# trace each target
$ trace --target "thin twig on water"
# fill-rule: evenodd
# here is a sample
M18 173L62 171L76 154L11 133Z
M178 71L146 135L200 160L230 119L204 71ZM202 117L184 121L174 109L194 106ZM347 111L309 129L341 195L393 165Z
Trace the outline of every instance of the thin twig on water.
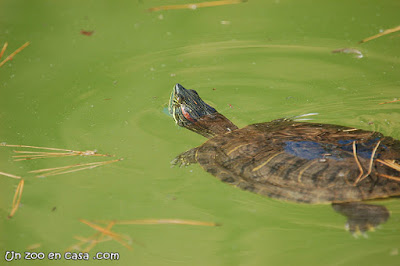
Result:
M107 240L104 240L104 237L107 235L102 232L101 232L99 237L94 241L93 241L82 251L84 252L88 252L98 243L106 241ZM113 221L109 223L105 229L109 231L113 226L115 224ZM113 239L109 236L107 236L109 240Z
M388 159L382 160L378 159L375 161L377 161L383 164L400 172L400 165L394 162L396 161L393 160L386 160Z
M360 43L364 43L371 40L378 38L391 33L395 32L400 31L400 26L399 26L389 29L383 31L377 34L370 37L364 39L359 42Z
M130 238L126 236L121 235L113 232L107 229L95 224L83 219L80 219L80 223L81 222L104 234L109 236L124 246L129 249L132 249L132 247L127 243L123 240L123 238L129 241L130 241Z
M0 175L6 176L17 179L21 179L21 177L19 176L13 175L8 173L2 172L0 172Z
M379 174L379 176L385 177L385 178L397 181L400 181L400 177L397 177L384 174Z
M375 154L381 142L382 141L378 141L378 142L373 150L370 161L369 168L368 172L364 175L361 177L359 181L357 179L355 183L361 182L364 179L371 174L373 165L373 161L374 161Z
M132 224L145 225L166 224L175 224L188 225L209 226L218 226L218 224L213 222L208 222L192 220L174 219L139 219L135 220L123 220L117 221L119 220L114 220L115 224L126 224L124 225ZM103 223L107 223L110 221L98 221L96 222Z
M218 6L235 4L239 4L247 1L245 0L222 0L220 1L215 1L205 2L195 3L176 5L171 5L161 6L150 8L147 10L150 12L165 10L187 9L194 9L206 7L211 7Z
M389 160L385 159L385 160L376 159L376 161L395 170L400 172L400 164L398 164L393 160ZM381 176L385 178L397 181L400 181L400 177L397 177L389 175L383 174L379 174L379 176Z
M8 45L8 42L4 42L6 43L4 44L2 49L0 53L0 59L1 59Z
M398 102L400 101L400 99L396 99L391 101L379 103L380 105L385 104L391 103Z
M1 62L0 63L0 67L2 66L8 61L12 60L14 56L20 52L30 44L31 43L27 42L24 44L19 48L7 57ZM1 52L1 56L2 56L8 44L6 43L3 47L2 51Z
M359 169L360 173L353 184L354 185L356 185L361 177L363 175L364 171L359 161L357 154L356 145L356 141L353 141L353 152L354 158Z
M24 185L24 179L21 179L18 185L15 193L14 196L12 204L12 209L8 217L8 218L12 218L17 210L18 210L22 195L22 193Z
M120 158L120 159L105 161L88 163L84 164L79 164L81 163L71 165L52 168L41 169L35 170L30 171L29 173L44 173L37 176L35 177L44 177L63 174L75 172L87 169L92 169L101 166L109 164L123 160L123 158ZM71 169L72 168L77 168L75 169ZM48 172L46 173L43 172Z
M63 151L61 152L54 152L32 151L20 151L14 150L14 154L15 153L21 154L13 156L13 158L19 158L14 160L15 161L29 160L45 158L73 156L96 156L109 157L113 157L113 155L104 154L100 154L95 150L78 151L67 149L54 148L46 147L42 147L26 145L15 145L3 143L0 143L0 146L8 147L27 148L47 150L56 151Z

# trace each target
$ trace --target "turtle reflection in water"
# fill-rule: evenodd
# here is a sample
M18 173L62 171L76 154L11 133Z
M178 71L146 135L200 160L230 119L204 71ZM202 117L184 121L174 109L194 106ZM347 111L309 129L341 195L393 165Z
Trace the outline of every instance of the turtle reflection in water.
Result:
M169 111L178 125L184 127L208 138L204 144L181 154L171 162L175 165L188 165L197 162L208 172L217 177L222 181L248 191L274 198L301 203L331 203L334 210L348 217L347 226L351 232L364 232L386 222L389 217L389 212L385 206L366 204L360 201L391 197L400 195L400 141L376 132L365 131L337 125L297 122L290 119L280 119L269 122L250 125L240 129L225 117L201 99L196 91L187 89L176 83L170 99Z

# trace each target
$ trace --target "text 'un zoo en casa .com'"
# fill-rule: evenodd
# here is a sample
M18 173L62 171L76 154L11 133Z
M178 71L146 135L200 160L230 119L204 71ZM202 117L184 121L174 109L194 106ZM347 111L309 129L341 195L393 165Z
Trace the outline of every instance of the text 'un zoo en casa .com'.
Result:
M4 257L5 261L9 262L13 261L24 260L55 260L53 261L62 260L80 261L85 260L119 260L120 256L118 252L96 252L94 255L90 256L90 254L86 252L67 252L63 253L59 252L47 252L49 253L41 252L27 252L6 251Z

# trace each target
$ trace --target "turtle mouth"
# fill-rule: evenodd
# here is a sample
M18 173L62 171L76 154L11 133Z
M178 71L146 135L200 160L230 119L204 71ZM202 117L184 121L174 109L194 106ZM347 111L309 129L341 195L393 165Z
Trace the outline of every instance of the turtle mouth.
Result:
M184 88L180 84L176 84L174 87L172 92L170 98L168 109L170 114L178 125L183 126L182 121L183 121L180 115L181 113L182 107L181 109L182 101L183 97L181 96L180 98L180 96L183 92Z
M179 107L181 100L179 96L180 92L181 91L179 87L180 87L184 88L179 84L176 84L173 89L172 93L171 94L168 108L169 112L173 117L176 112L175 113L175 108Z

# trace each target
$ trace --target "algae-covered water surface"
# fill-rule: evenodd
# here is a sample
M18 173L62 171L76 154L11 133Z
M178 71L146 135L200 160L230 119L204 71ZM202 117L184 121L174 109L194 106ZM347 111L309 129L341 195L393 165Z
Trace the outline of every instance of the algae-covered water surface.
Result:
M398 12L400 5L398 1L285 1L161 1L5 1L0 2L0 49L7 42L1 62L11 55L0 68L0 171L20 178L0 175L0 264L37 265L107 264L132 265L318 265L398 265L400 258L400 200L395 198L376 203L385 205L391 212L391 218L374 232L356 238L344 230L345 219L328 205L296 204L263 197L224 184L197 165L171 168L170 161L182 152L203 143L206 139L175 124L167 109L172 88L177 82L200 93L202 98L240 127L259 122L311 113L315 122L341 125L379 132L400 140L400 72L400 32L396 31L361 44L361 40L397 27L400 23ZM19 261L7 262L7 251L19 252L23 255ZM36 260L23 258L26 251L39 256ZM49 257L52 251L60 253L61 259ZM56 150L21 147L17 145L52 148ZM94 258L98 252L103 252L103 259Z

